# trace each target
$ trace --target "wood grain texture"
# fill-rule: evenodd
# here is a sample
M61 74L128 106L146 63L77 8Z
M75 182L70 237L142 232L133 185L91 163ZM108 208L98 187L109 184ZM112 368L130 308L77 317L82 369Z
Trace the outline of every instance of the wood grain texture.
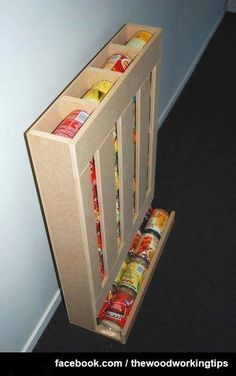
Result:
M142 206L146 198L147 185L148 173L148 152L149 132L150 110L150 76L149 73L139 90L136 97L136 130L137 134L136 149L136 187L136 207L137 213Z
M89 164L80 178L78 175L76 176L77 165L78 161L75 155L74 175L77 180L78 198L80 209L80 214L82 225L82 234L84 231L84 243L86 264L89 270L89 274L90 276L92 289L91 294L93 301L97 298L102 289L102 285L100 276L100 272L98 252L98 248L96 232L96 228L95 217L93 209L93 202L91 185L90 176L90 168Z
M119 165L120 195L120 207L121 225L121 229L122 239L126 239L132 227L133 223L133 179L134 169L133 146L133 141L132 137L133 133L133 104L131 101L128 106L120 118L117 124L118 142L118 155Z
M114 153L113 130L108 135L103 143L97 151L94 156L96 171L97 184L99 208L102 233L102 239L105 267L106 273L109 274L117 257L117 233L116 210L116 193L114 169Z
M64 297L70 321L87 328L94 328L94 305L89 274L89 269L85 267L87 263L85 256L84 240L81 230L81 218L80 214L73 170L69 145L30 134L28 134L28 139L35 172L46 219L55 258L59 274ZM78 308L83 306L83 310Z

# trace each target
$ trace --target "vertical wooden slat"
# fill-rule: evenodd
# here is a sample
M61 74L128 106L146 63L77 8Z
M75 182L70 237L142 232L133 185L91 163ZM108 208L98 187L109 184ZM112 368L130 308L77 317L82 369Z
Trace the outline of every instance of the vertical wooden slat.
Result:
M148 146L149 134L150 100L150 76L148 76L139 90L136 97L136 127L137 131L136 152L136 191L136 211L139 212L145 200L146 196L147 185L148 167Z
M94 156L96 171L97 184L99 208L100 212L101 228L103 248L105 269L107 274L110 272L117 257L117 233L116 210L116 191L115 187L114 164L114 154L113 129L105 139L103 143L97 151Z
M131 101L130 103L122 115L117 122L118 144L119 175L120 187L120 204L121 226L121 238L125 240L130 231L133 223L133 187L132 183L134 171L133 144L132 138L133 126L133 104Z
M92 192L90 178L90 168L88 164L85 170L80 177L78 184L80 188L81 198L83 198L80 203L81 207L81 211L80 215L84 226L84 241L86 248L86 253L88 265L90 266L91 275L92 283L92 287L94 291L95 298L97 298L102 288L101 280L100 276L100 272L97 241L96 234L96 229L95 218L93 210L93 205Z
M158 117L157 119L158 108L157 103L159 102L158 93L158 89L157 85L159 84L158 79L159 66L155 66L152 71L151 76L151 85L150 108L150 127L149 146L148 181L148 192L154 189L155 182L156 160L157 137L158 127Z

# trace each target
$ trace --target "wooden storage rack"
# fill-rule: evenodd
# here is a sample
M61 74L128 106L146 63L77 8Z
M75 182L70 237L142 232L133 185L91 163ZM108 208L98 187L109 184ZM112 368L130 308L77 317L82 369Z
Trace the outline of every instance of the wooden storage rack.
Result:
M157 108L159 73L159 67L161 56L161 29L142 25L126 24L120 30L27 131L27 137L35 174L46 219L67 310L70 322L93 331L125 343L174 221L174 212L171 213L155 254L145 276L140 290L137 296L128 319L121 333L112 332L97 323L96 318L99 310L127 253L130 244L141 224L144 216L153 199L156 155L157 127ZM95 227L90 180L89 162L93 156L95 160L102 233L104 259L106 274L102 283L100 279ZM70 111L82 108L91 114L87 121L73 139L63 138L51 133ZM118 248L116 233L117 227L115 209L114 152L112 135L115 124L117 124L120 189L121 244ZM97 105L80 98L90 87L101 79L113 81L113 87L101 102ZM114 53L123 53L134 59L124 74L101 69L104 62ZM133 199L132 182L134 165L133 158L132 131L132 97L136 95L136 126L137 132L136 155L136 186L135 217L133 213ZM148 30L154 35L142 50L131 49L124 45L134 32L141 29Z

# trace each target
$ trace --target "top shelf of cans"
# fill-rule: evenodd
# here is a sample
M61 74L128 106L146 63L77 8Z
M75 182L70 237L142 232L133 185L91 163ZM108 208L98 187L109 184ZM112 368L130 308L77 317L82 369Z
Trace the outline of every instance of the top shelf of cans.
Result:
M47 110L33 125L32 129L41 132L44 136L56 139L59 139L63 142L75 143L80 133L74 137L84 123L90 123L101 108L101 104L108 100L114 93L120 79L124 79L127 74L132 70L136 60L140 59L152 42L154 38L161 35L161 28L131 24L123 26L120 30L111 40L92 60L52 104ZM69 114L74 110L79 110L77 118L79 121L73 123L76 129L70 133L65 132L65 134L56 131L61 123L66 120ZM160 42L158 53L160 56ZM69 126L67 120L66 126Z

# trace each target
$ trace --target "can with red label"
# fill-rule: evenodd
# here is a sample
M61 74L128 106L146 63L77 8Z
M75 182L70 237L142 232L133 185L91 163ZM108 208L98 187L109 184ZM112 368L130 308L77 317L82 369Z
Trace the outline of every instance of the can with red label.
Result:
M118 53L120 54L115 54L110 57L105 63L102 67L102 68L107 69L118 72L122 73L127 69L131 62L131 60L128 56Z
M102 322L103 325L110 330L118 332L121 332L122 328L123 328L128 317L135 299L136 298L132 295L120 290L114 293L112 298L108 303L105 310L103 317Z
M108 293L104 302L98 314L97 319L98 324L100 324L102 320L104 317L106 310L108 307L113 297L113 293L112 291L108 291L110 292Z
M89 115L88 113L82 110L75 110L68 114L66 117L57 127L52 133L56 135L69 138L73 138L75 135L83 125L86 120L88 119Z
M148 264L150 263L153 256L156 251L158 244L159 240L155 235L148 233L144 233L141 237L140 243L138 247L135 252L135 256L143 258Z
M137 248L139 244L141 237L142 234L140 230L136 233L136 234L130 246L128 254L132 257L134 255Z
M160 238L160 237L167 222L169 216L167 212L165 210L161 209L154 209L151 214L146 224L145 228L145 232L147 233L151 233Z

